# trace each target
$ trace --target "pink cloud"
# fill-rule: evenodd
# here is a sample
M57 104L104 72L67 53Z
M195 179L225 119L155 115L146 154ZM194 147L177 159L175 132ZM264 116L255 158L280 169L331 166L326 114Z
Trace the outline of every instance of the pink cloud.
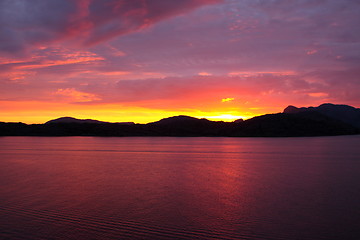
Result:
M95 93L99 95L104 96L103 100L113 102L138 102L151 100L190 99L200 99L205 103L209 100L213 99L220 102L229 96L239 96L244 99L248 97L253 98L261 95L265 96L268 92L277 93L283 95L291 95L293 90L300 87L306 91L312 91L312 85L305 81L292 76L288 76L272 75L268 74L254 77L240 77L216 76L171 77L156 79L130 80L123 80L119 81L112 87L108 85L91 84L82 88L85 91Z
M80 103L85 102L90 102L102 100L99 97L94 94L83 92L81 92L73 88L68 88L64 89L57 89L57 91L53 93L56 95L59 95L65 97L65 100L67 100L71 102L76 102Z

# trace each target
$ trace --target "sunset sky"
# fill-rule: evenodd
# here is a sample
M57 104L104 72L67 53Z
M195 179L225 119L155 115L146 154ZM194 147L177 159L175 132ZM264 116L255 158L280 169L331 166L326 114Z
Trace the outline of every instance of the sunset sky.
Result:
M287 105L304 106L315 106L327 102L360 107L360 1L348 0L30 0L0 0L0 121L10 122L42 123L55 118L66 116L116 122L133 121L139 123L145 123L180 114L217 120L231 121L235 119L282 111Z

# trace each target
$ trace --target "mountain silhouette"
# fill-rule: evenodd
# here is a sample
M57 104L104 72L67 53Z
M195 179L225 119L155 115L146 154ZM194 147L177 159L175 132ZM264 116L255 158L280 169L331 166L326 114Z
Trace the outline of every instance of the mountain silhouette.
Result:
M230 136L265 137L279 137L302 136L321 136L342 135L346 135L359 133L359 129L355 128L355 127L317 112L308 111L310 112L302 112L290 114L286 113L268 114L260 116L247 120L233 128L226 135Z
M58 119L51 120L45 123L46 124L51 124L68 123L85 123L102 124L107 123L109 122L97 121L99 120L85 119L78 119L71 117L62 117L60 118L56 118Z
M146 127L152 132L157 135L164 136L215 136L219 135L219 131L224 127L225 123L223 122L219 122L211 121L207 119L200 119L188 116L180 115L181 116L176 116L162 119L159 121L147 124L146 123Z
M45 124L59 124L66 123L64 124L73 123L83 123L100 124L104 124L109 123L111 122L107 122L90 119L79 119L71 117L62 117L52 120L46 122ZM135 123L132 122L120 122L116 124L126 124L130 125Z
M286 137L309 136L324 136L360 134L360 109L345 105L338 105L326 103L316 107L304 107L298 108L293 106L289 106L281 113L267 114L246 120L236 120L233 122L213 121L181 115L162 119L158 121L146 124L135 124L131 122L126 122L112 123L89 119L78 119L70 117L63 117L52 120L42 124L6 123L0 121L0 136L180 136L184 137L205 136L251 137Z
M205 119L199 119L197 118L184 115L178 115L180 116L175 116L162 119L158 121L151 123L152 124L163 125L180 124L190 124L200 122L209 122L209 120Z
M320 113L343 122L351 125L355 127L360 128L360 110L359 108L355 108L351 106L345 105L337 105L329 103L325 103L317 107L309 107L307 108L303 107L299 108L292 106L288 106L288 107L284 109L284 113L292 113L309 112L311 111Z

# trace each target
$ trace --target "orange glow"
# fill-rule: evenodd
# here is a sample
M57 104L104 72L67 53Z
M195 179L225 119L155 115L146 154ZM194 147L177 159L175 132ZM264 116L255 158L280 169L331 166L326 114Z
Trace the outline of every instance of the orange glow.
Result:
M201 76L212 76L212 74L207 72L199 72L198 75Z
M313 93L309 93L308 95L312 97L328 97L328 94L326 93L320 92L317 92Z
M11 72L2 74L0 72L0 76L4 77L3 76L5 75L9 80L17 82L24 81L26 81L27 77L35 75L35 73L30 71L15 71Z
M64 96L67 98L71 101L76 102L88 102L100 100L102 99L100 98L94 94L87 93L78 91L73 88L67 88L65 89L59 89L53 94L58 95Z
M157 121L163 118L180 115L185 115L217 121L233 121L240 118L246 119L258 115L254 112L227 111L216 110L210 111L203 111L187 109L183 110L151 109L144 107L136 107L117 104L79 104L31 101L0 101L0 121L5 122L22 122L30 124L35 123L43 123L49 120L65 116L69 116L82 119L94 119L102 121L115 122L126 122L145 123Z
M129 72L125 72L118 71L114 72L107 72L101 73L102 75L111 76L116 76L127 75L131 73Z
M199 118L204 118L215 121L220 121L231 122L238 119L247 119L253 116L249 116L243 115L241 116L229 114L220 114L222 115L214 116L202 116Z

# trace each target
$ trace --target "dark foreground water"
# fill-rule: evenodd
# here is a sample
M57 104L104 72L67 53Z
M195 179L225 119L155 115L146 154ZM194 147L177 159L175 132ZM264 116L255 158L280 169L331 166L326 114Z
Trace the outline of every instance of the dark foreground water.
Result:
M289 239L360 239L360 136L343 136L337 137L293 138L131 138L65 137L0 137L0 239Z

